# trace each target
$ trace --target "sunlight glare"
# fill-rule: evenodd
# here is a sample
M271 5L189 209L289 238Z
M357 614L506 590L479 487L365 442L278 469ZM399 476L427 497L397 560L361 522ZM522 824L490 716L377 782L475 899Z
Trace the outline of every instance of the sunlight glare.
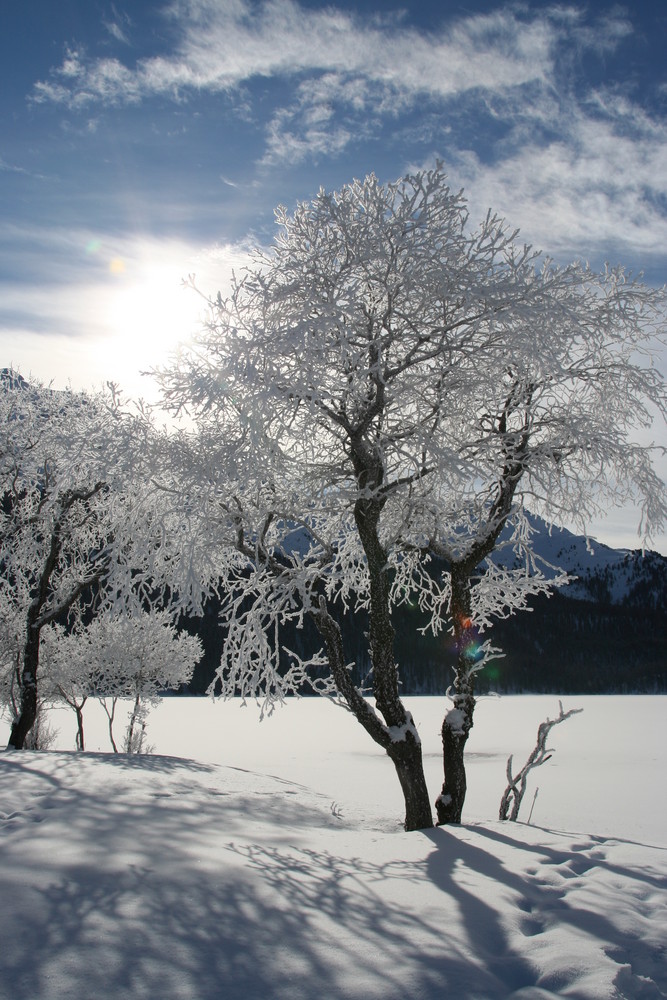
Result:
M107 373L105 377L118 383L133 394L153 399L158 391L153 380L139 374L163 365L200 330L209 313L205 296L229 292L233 269L240 270L248 261L247 249L241 246L220 245L198 250L177 241L158 242L152 239L129 243L110 259L101 300L103 315L97 318L103 326L95 340L95 367ZM201 296L183 282L193 273Z
M121 280L116 288L110 291L108 319L109 337L101 349L114 363L119 359L134 370L144 370L164 363L181 342L187 340L199 325L205 304L190 290L181 285L181 274L158 264L141 269L139 274L125 272L126 280Z

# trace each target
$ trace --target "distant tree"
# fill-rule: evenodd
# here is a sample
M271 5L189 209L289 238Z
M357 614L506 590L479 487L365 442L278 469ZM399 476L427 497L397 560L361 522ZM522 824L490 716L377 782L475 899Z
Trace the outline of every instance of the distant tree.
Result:
M263 695L267 707L307 683L342 702L393 760L404 796L406 830L433 825L418 732L401 699L392 610L406 601L418 604L434 634L451 628L460 652L442 735L445 781L436 805L439 822L460 821L465 793L464 749L473 720L475 676L491 651L482 634L494 620L524 606L528 597L563 581L534 553L526 506L552 520L567 515L583 525L603 507L633 496L641 506L644 533L660 524L665 512L665 489L651 467L650 451L632 441L635 427L648 424L651 404L665 415L664 387L646 352L658 320L661 295L611 269L597 276L581 263L560 268L525 245L493 214L471 229L463 196L450 190L440 167L384 186L373 175L299 206L292 216L278 208L279 237L234 283L230 298L210 299L210 320L194 346L160 375L166 405L188 412L198 430L165 438L164 481L192 516L182 538L194 567L201 558L220 576L226 639L215 687L224 694ZM368 612L369 693L352 682L339 620L352 608ZM283 625L301 625L308 615L318 628L324 649L292 658L279 670Z
M154 601L165 580L162 571L168 562L164 524L157 521L152 499L162 495L136 473L144 441L134 433L141 424L122 412L114 392L95 394L56 392L5 371L0 379L0 606L5 612L0 629L0 652L4 650L5 689L8 684L13 717L9 746L23 748L37 715L40 698L40 643L43 627L69 617L72 626L106 606L139 610L147 600Z
M97 616L88 624L80 623L75 630L67 633L61 625L48 626L43 632L42 657L45 683L56 699L62 700L75 711L77 718L77 748L84 750L83 708L88 697L113 700L132 699L133 703L124 750L135 753L142 745L148 704L157 704L161 691L178 689L191 679L194 668L202 653L202 647L198 638L177 630L168 612L153 610L133 613L107 611ZM117 750L113 733L113 706L108 712L112 747Z

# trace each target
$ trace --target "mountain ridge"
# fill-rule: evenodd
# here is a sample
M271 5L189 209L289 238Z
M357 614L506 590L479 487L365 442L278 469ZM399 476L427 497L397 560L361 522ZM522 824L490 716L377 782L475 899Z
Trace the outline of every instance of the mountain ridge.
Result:
M530 514L535 532L533 540L541 557L578 577L567 585L529 600L529 608L498 621L484 636L503 652L484 667L477 679L477 692L582 694L667 692L667 558L656 552L614 548L546 523ZM419 631L427 622L417 608L402 604L392 614L396 637L395 653L400 666L402 694L443 695L452 681L456 652L452 635L445 632L437 636ZM190 693L205 693L219 665L223 634L218 622L215 602L209 604L204 618L185 626L200 636L206 650L189 687ZM358 686L366 686L371 667L366 636L368 625L364 612L342 614L338 611L347 662L354 662L352 677ZM285 628L281 641L305 658L322 644L315 630L307 620L301 630Z
M533 529L532 547L537 556L575 578L559 590L561 594L570 599L620 606L626 605L636 607L646 603L655 610L667 609L667 557L654 550L614 548L594 538L576 534L568 529L551 524L534 514L529 514L528 518Z

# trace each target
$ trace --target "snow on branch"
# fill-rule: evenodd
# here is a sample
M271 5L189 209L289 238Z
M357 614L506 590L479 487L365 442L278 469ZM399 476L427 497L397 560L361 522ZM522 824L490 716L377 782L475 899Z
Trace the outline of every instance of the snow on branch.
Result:
M665 295L610 269L598 275L579 261L561 267L520 241L512 228L492 212L474 226L462 192L451 191L441 165L411 174L394 184L381 184L373 174L276 214L278 233L273 246L235 278L229 298L211 297L209 320L194 343L159 378L168 406L189 412L193 429L166 443L161 474L154 477L181 503L181 600L207 578L225 599L222 624L230 628L218 683L224 691L264 692L278 701L297 680L280 661L283 625L300 626L323 595L332 614L375 613L372 592L389 596L384 618L400 603L415 603L423 615L420 626L436 634L469 619L478 633L565 581L563 573L539 559L526 512L586 524L604 508L633 497L638 501L644 537L659 529L667 514L667 493L652 469L650 450L633 440L653 414L667 414L667 393L651 355ZM388 650L383 660L390 675L398 668ZM306 671L307 651L297 647L298 661ZM398 688L393 675L382 690Z

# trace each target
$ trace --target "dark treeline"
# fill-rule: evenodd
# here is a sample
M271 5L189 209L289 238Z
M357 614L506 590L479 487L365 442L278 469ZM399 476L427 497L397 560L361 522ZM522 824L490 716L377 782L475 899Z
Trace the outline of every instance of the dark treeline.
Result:
M478 692L587 694L667 692L667 613L665 563L661 560L661 575L650 584L631 589L620 605L609 602L610 581L600 581L599 589L603 600L578 600L556 591L551 597L539 596L531 600L531 612L521 612L496 623L489 637L505 654L489 662L478 677ZM451 634L420 634L424 621L418 609L405 606L395 610L396 650L405 694L443 694L453 677L455 651ZM201 638L205 651L187 692L202 695L213 679L220 660L223 634L218 624L216 603L210 601L204 619L190 619L184 626ZM355 662L354 675L357 684L362 684L369 671L365 616L361 613L340 616L348 662ZM320 646L315 629L307 621L302 630L286 632L283 640L301 655Z

